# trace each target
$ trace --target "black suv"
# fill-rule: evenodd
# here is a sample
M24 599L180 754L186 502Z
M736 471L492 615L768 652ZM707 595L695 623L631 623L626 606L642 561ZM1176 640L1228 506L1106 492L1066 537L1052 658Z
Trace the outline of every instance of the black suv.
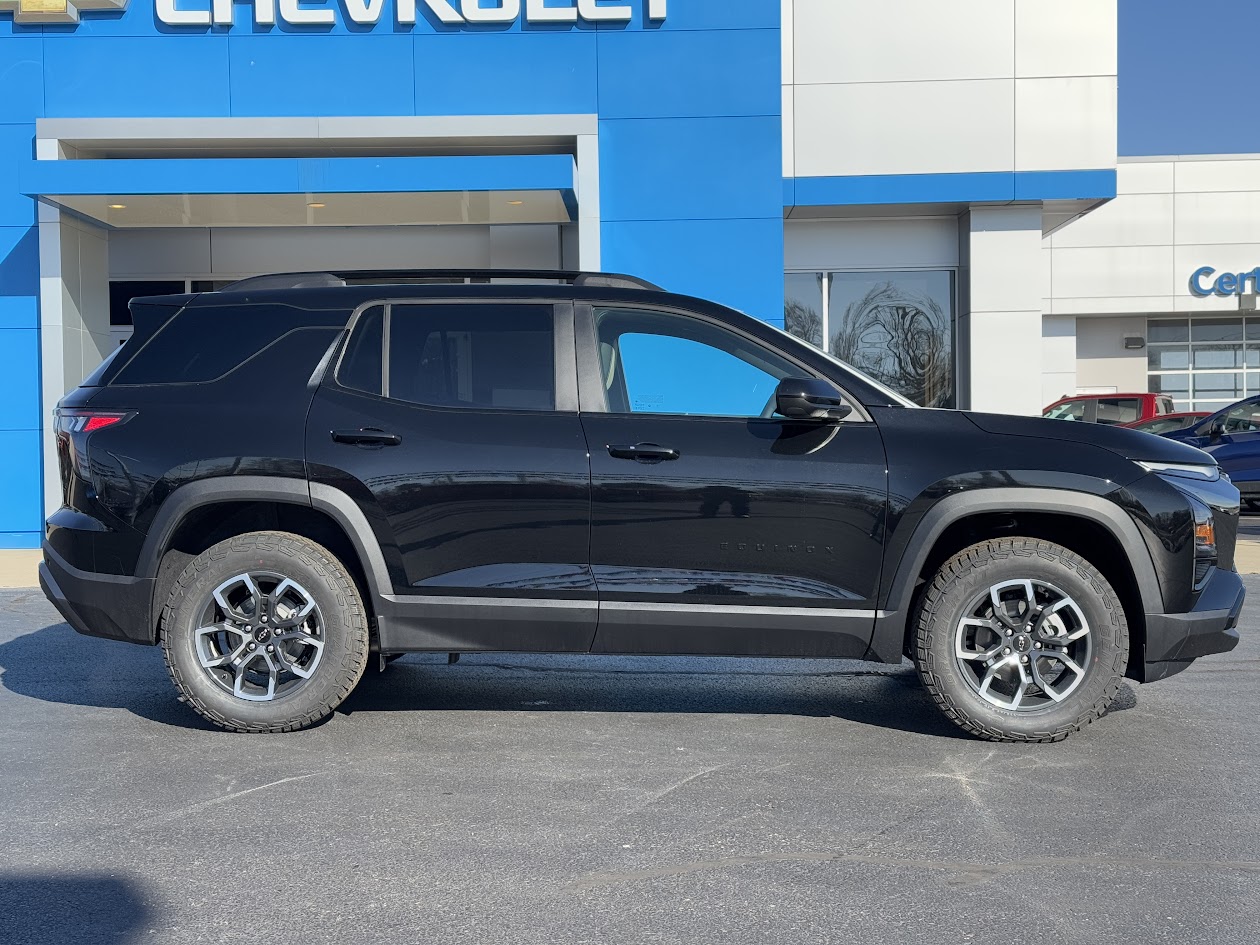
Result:
M220 292L133 301L134 336L60 405L55 418L64 505L48 519L40 583L69 623L81 632L162 647L180 698L221 727L252 732L298 730L330 714L368 669L399 653L487 651L852 658L894 663L909 655L938 706L966 731L995 740L1056 741L1101 716L1126 676L1147 682L1184 670L1197 657L1232 649L1245 590L1232 565L1240 495L1205 452L1138 431L1020 417L920 409L855 370L769 325L706 301L671 294L629 277L579 273L311 273L246 280Z

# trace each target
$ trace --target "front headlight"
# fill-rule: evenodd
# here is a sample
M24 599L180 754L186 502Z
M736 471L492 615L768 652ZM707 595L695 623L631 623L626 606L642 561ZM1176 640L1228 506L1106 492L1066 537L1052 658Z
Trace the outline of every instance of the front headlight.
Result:
M1221 476L1221 471L1219 466L1215 464L1181 464L1150 462L1138 462L1139 467L1162 476L1172 476L1209 482L1218 480Z

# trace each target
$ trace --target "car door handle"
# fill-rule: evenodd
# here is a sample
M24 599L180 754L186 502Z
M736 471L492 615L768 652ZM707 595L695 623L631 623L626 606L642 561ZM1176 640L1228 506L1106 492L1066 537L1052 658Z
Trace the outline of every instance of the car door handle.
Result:
M642 462L658 462L678 459L681 453L677 450L651 443L640 443L632 445L609 445L607 449L610 456L614 458L636 460Z
M374 428L363 428L356 430L331 430L332 441L336 442L360 445L395 446L401 444L401 436Z

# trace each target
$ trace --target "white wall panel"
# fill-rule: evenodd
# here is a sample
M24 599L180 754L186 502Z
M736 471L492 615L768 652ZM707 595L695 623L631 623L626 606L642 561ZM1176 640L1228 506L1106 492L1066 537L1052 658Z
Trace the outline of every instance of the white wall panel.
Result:
M1015 82L1015 170L1061 170L1115 167L1117 151L1117 99L1116 80L1114 76L1022 79Z
M1126 336L1145 336L1147 332L1145 317L1077 318L1076 323L1077 347L1077 388L1115 387L1119 392L1147 391L1147 360L1145 351L1126 351L1122 344Z
M1017 77L1082 76L1117 75L1117 9L1116 0L1015 0L1015 67Z
M490 266L498 268L553 269L560 268L561 260L559 226L508 225L492 226L489 231L490 247Z
M215 231L212 247L214 273L236 274L334 268L426 268L486 266L490 264L488 227L444 226L385 230L374 228L247 229Z
M160 230L115 230L110 233L110 278L119 279L145 278L157 274L207 274L211 272L210 233L209 229L164 229Z
M969 0L964 4L927 0L861 0L795 0L793 41L794 81L801 84L995 78L1008 78L1014 76L1014 0Z
M1056 315L1077 315L1120 314L1136 312L1155 313L1171 313L1177 310L1177 298L1172 294L1157 296L1124 296L1102 297L1054 298L1051 312Z
M1056 304L1055 313L1067 313L1057 305L1060 299L1176 295L1174 272L1174 251L1172 246L1125 246L1090 248L1055 248L1053 266L1052 287Z
M781 35L782 49L781 64L783 85L789 85L794 83L794 38L795 0L780 0L781 16Z
M958 226L956 218L936 218L844 220L809 222L792 222L785 224L785 268L791 270L931 268L952 268L958 265Z
M794 156L795 142L795 127L794 86L784 86L782 93L782 129L783 171L785 177L796 177Z
M1260 190L1260 159L1203 161L1194 160L1180 161L1175 164L1175 185L1177 193L1202 192L1235 192Z
M1160 245L1172 245L1174 241L1174 197L1170 194L1135 194L1114 200L1059 229L1049 238L1055 248Z
M865 175L999 171L1013 169L1014 111L1014 87L1010 81L907 82L876 84L796 86L795 163L797 176Z
M1140 194L1147 193L1170 194L1174 191L1174 161L1161 161L1155 162L1137 161L1121 163L1117 165L1117 188L1119 194Z
M1260 243L1260 191L1248 191L1237 193L1178 193L1175 198L1176 216L1175 241L1180 244L1198 244L1202 245L1236 243L1253 244Z
M1072 317L1048 316L1042 318L1042 384L1041 399L1044 407L1066 393L1073 393L1076 388L1076 319Z

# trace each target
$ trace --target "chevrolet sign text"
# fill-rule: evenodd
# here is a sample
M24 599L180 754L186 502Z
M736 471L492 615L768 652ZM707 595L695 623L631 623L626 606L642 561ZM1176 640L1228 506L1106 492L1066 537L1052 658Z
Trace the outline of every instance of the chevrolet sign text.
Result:
M607 0L495 0L488 6L484 0L392 0L397 24L412 25L417 22L417 10L445 25L513 23L523 16L526 23L630 22L636 7L644 8L648 20L660 22L666 18L667 0L638 0L620 3ZM386 0L269 0L156 0L156 16L163 24L178 27L233 26L237 7L251 6L255 25L273 25L278 21L295 26L329 26L337 23L336 8L343 6L353 24L371 26L380 23Z

